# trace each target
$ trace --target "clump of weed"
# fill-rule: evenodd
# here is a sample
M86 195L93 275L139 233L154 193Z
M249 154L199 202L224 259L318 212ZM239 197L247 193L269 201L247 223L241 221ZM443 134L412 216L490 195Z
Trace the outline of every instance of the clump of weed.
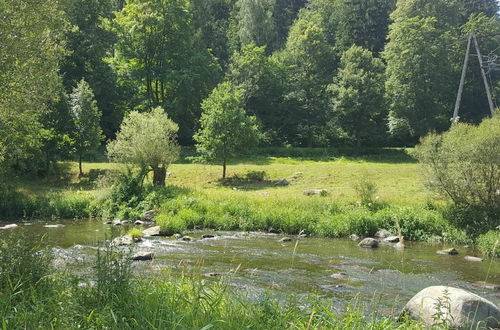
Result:
M482 253L489 256L500 257L500 230L492 230L478 237L477 242L479 248Z

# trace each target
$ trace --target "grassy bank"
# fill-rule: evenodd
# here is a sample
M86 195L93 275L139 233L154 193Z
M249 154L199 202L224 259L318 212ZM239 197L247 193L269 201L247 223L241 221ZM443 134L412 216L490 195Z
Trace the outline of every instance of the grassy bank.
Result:
M93 216L116 217L135 220L144 212L152 208L158 211L157 222L165 229L172 232L206 228L224 230L272 230L287 234L304 233L327 237L343 237L353 234L370 237L379 229L386 229L397 235L397 222L407 240L442 240L459 243L468 243L491 228L479 225L485 219L482 213L456 211L449 203L428 191L422 183L418 164L402 149L372 150L363 155L330 149L278 149L262 151L252 158L235 160L228 166L229 178L224 181L220 180L222 166L190 163L184 159L170 167L171 174L167 180L168 188L154 190L149 186L138 192L133 182L126 182L114 191L97 178L101 175L123 170L124 166L107 163L85 163L84 168L88 176L79 179L76 162L60 163L61 170L57 176L43 180L21 180L9 198L2 198L0 205L0 217L12 219L26 217L64 218ZM481 249L490 254L493 233L482 240ZM306 196L304 190L323 190L318 195ZM286 186L276 185L283 178L289 182Z
M172 279L166 276L150 280L134 276L131 270L131 264L124 255L110 249L104 249L97 256L92 273L82 276L59 272L52 268L52 257L48 251L40 252L37 245L38 240L33 237L11 236L0 240L0 321L4 329L35 328L74 329L78 328L91 329L282 329L394 329L420 328L418 324L406 320L401 322L378 315L366 315L362 310L362 305L354 305L342 311L333 311L330 301L309 297L290 297L285 301L278 301L269 296L250 297L220 282L210 284L185 278Z

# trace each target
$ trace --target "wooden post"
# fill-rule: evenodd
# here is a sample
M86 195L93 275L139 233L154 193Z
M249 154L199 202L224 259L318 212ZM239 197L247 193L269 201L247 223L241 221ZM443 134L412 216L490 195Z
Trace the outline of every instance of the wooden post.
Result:
M474 43L479 62L481 72L487 96L490 109L492 117L495 113L495 109L493 104L492 97L487 78L483 67L483 63L478 43L477 39L475 34L472 34L474 41Z
M468 38L467 48L463 66L459 87L456 100L453 116L452 120L452 124L458 122L459 118L458 114L460 106L463 90L466 74L468 63L470 53L470 49L472 38L472 34L470 34Z

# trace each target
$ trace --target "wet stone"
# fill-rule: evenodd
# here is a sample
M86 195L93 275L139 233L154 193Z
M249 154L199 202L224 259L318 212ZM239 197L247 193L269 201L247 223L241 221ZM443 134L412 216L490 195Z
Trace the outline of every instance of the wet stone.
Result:
M348 273L340 272L338 273L332 274L330 277L337 280L345 280L349 278L350 277L346 274Z
M215 238L215 235L209 234L206 234L202 235L203 240L204 239L208 239Z
M145 261L152 260L153 258L153 253L151 252L139 252L135 254L131 257L131 260L136 261Z
M384 242L391 243L398 243L400 240L401 239L397 236L389 236L384 239Z
M446 249L437 251L437 254L446 255L457 255L460 253L454 248L448 248L450 249Z
M363 248L377 248L379 244L377 240L373 238L366 238L364 239L357 245Z
M284 237L282 238L278 241L282 243L287 242L291 242L292 240L292 239L288 237Z
M488 283L484 281L478 281L473 283L472 284L472 285L478 287L496 291L500 290L500 285L492 284L493 283Z
M482 258L470 256L466 256L463 258L467 261L476 262L482 262L483 260Z

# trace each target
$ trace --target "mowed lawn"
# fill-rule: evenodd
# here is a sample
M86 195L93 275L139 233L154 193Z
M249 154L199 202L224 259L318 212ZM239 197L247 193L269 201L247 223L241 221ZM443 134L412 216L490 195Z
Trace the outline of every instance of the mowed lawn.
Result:
M359 181L368 180L376 184L378 189L377 194L381 200L393 204L420 204L430 200L436 201L437 197L426 189L419 164L409 157L396 158L380 156L376 157L347 157L312 159L285 157L260 157L235 161L231 162L228 167L228 177L236 175L242 176L251 171L265 171L267 181L262 183L230 186L225 186L220 183L222 169L220 165L181 163L171 165L168 170L172 173L166 184L185 188L194 192L219 198L226 196L231 197L263 198L270 197L287 199L292 198L321 198L335 202L354 202L358 199L354 187ZM21 187L26 193L38 195L48 192L65 193L90 193L95 187L90 184L82 183L77 174L78 165L74 162L66 162L62 164L66 169L66 179L57 181L27 182ZM83 163L84 171L88 173L91 169L98 170L111 170L125 167L124 165L108 163ZM327 197L311 196L304 196L303 191L310 189L326 189L329 193ZM291 183L285 187L276 187L274 181L286 179Z

